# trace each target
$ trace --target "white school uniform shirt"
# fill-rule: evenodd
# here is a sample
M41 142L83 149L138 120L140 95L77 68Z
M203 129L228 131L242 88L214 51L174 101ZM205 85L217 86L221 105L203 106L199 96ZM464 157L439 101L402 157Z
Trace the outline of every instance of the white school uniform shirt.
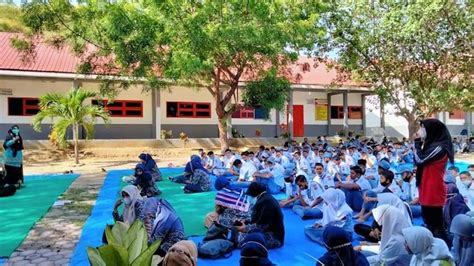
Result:
M280 160L279 164L283 166L285 168L290 168L290 161L287 156L282 155L282 156L278 158L278 157L276 158L280 159Z
M285 187L284 175L285 171L283 167L279 164L276 163L271 169L270 172L272 173L273 179L276 185L277 185L281 188Z
M254 164L249 161L243 161L242 164L241 169L240 167L239 178L241 180L250 181L254 181L252 176L257 170L257 169Z
M234 155L229 156L231 157L224 156L223 159L223 163L225 168L230 169L232 166L232 164L235 159Z
M354 159L351 155L347 154L345 156L345 163L350 166L350 167L355 166L356 163Z
M408 202L408 201L412 201L417 198L419 198L419 194L418 189L416 186L416 178L411 178L413 179L409 182L405 182L405 180L402 184L402 192L401 199Z
M465 198L466 204L472 212L474 209L474 186L473 182L469 187L466 187L461 181L457 186L461 195Z
M319 197L324 193L324 189L323 189L322 185L316 182L313 181L308 184L308 189L302 190L300 190L300 193L303 197L304 202L308 205L311 206L317 199Z
M335 187L334 177L329 175L325 172L324 171L321 175L315 174L314 179L313 177L313 182L316 182L322 185L323 187L324 188Z
M208 163L209 166L211 166L211 168L216 169L223 169L224 167L223 163L222 162L218 157L214 156L214 158L213 159L209 158Z
M346 163L341 161L339 165L333 162L329 165L328 166L330 174L334 176L338 173L343 176L346 176L350 174L350 168Z
M258 170L259 169L263 168L261 163L259 159L258 158L254 156L251 160L251 164L252 162Z
M403 193L402 194L402 190L400 187L396 182L394 179L391 184L388 187L388 189L392 191L392 193L399 197L401 197ZM378 193L382 193L382 192L385 188L380 184L380 180L377 188L373 189L374 192Z
M308 154L307 158L306 156L305 158L309 165L310 174L311 173L313 172L311 170L314 168L315 162L313 157L312 157Z
M297 175L300 174L304 174L307 178L310 173L311 175L311 169L309 164L307 160L302 156L301 156L299 160L294 160L296 161Z

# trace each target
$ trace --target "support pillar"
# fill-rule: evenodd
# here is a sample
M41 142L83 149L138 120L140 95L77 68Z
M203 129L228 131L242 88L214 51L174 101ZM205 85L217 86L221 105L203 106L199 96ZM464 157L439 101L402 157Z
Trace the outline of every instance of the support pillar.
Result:
M349 130L348 117L348 93L349 92L345 91L343 93L343 129L347 136Z
M369 95L367 94L361 94L361 98L362 116L362 128L364 135L367 135L366 128L367 130L366 119L366 101L366 97Z
M281 112L277 111L275 113L275 127L276 137L280 137L281 133L280 124L280 113Z
M288 131L290 134L291 138L295 137L294 136L293 121L293 91L290 92L290 97L288 105L288 109L287 113L288 113L287 117L287 121Z
M469 138L471 137L472 127L472 114L474 113L470 112L466 112L465 115L465 121L467 132L467 138Z
M152 92L152 110L153 110L152 114L153 126L152 124L154 137L156 139L161 139L161 91L158 89L153 89Z

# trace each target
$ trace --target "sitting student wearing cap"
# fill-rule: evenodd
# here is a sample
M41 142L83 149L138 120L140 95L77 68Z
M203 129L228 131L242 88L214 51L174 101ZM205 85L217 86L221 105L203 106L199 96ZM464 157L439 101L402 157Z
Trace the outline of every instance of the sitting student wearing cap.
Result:
M255 181L264 185L265 185L269 193L276 194L280 192L284 187L284 175L285 169L280 165L275 163L274 159L275 158L271 157L266 160L267 169L260 171L254 173L253 176Z
M326 172L327 172L327 171L329 167L333 162L331 161L332 155L332 153L328 151L323 154L323 161L321 162L323 165Z
M400 197L401 195L401 189L399 185L394 181L394 172L391 168L391 166L389 162L385 159L382 160L378 162L378 173L380 177L380 181L378 187L372 190L377 193L387 192L391 192ZM387 174L384 176L389 178L384 181L384 184L382 184L382 180L381 176L383 172L388 171L389 171L393 174ZM386 190L388 189L389 191Z
M339 154L333 157L333 163L328 164L328 166L327 171L328 171L330 175L334 176L335 180L336 180L340 182L344 181L346 178L350 173L350 169L348 165L343 161L343 158L345 158L345 154Z
M369 183L362 175L362 169L358 166L351 167L350 176L348 176L347 180L343 182L336 182L336 188L340 188L345 194L346 200L349 206L355 211L360 211L362 207L363 201L363 193L371 188Z
M400 165L398 170L402 176L403 183L402 184L402 194L400 198L404 201L409 204L413 218L421 217L421 206L419 202L419 194L418 189L416 186L416 179L414 175L414 170L412 165L408 164Z
M321 209L323 200L322 200L321 196L324 192L322 185L314 181L309 184L305 176L303 175L297 176L295 181L298 186L298 193L296 203L293 207L293 211L304 220L309 219L317 219L322 218L323 214Z

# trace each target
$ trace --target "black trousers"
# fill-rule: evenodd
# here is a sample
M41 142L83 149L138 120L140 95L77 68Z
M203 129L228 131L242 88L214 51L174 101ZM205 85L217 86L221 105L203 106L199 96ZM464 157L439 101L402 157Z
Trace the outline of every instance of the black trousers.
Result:
M448 237L448 235L444 224L443 211L443 207L421 206L422 217L424 222L429 230L433 233L434 237L439 238L445 241L449 248L451 248L452 244Z
M14 167L16 166L5 165L6 176L5 181L7 184L16 185L21 182L22 183L24 183L23 171L23 167Z

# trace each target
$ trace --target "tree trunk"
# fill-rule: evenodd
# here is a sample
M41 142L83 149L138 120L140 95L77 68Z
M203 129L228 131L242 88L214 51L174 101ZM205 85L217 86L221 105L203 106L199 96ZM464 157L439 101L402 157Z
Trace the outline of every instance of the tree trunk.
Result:
M224 115L224 117L218 117L219 138L220 140L221 148L222 152L229 148L229 140L227 132L228 131L227 124L227 119Z
M78 138L79 128L78 124L74 124L73 127L73 132L74 150L75 164L79 164L78 144Z
M413 138L414 134L417 132L418 128L418 124L416 119L415 116L407 116L409 117L404 117L407 119L408 123L408 128L409 134L408 138L410 139Z

